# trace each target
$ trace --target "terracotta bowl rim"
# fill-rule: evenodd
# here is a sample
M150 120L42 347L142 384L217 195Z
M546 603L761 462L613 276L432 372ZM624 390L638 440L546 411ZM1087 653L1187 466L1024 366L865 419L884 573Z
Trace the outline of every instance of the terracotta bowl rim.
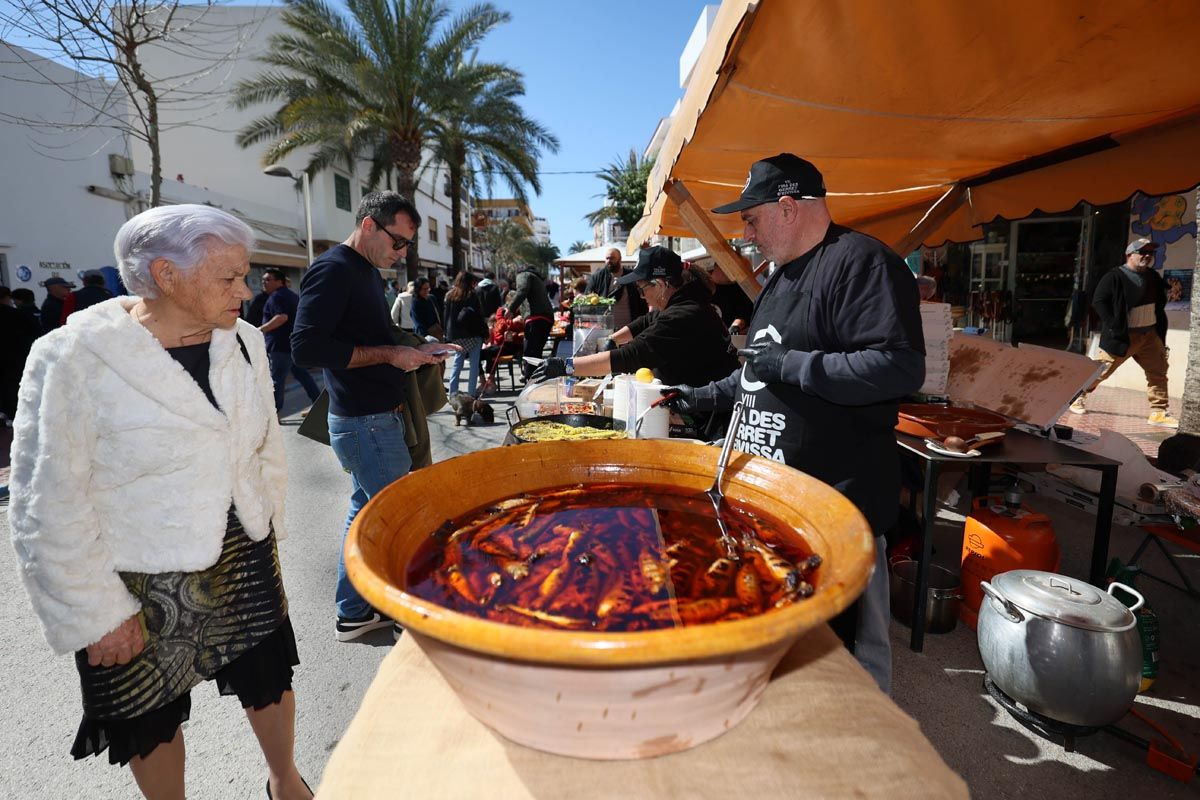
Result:
M770 459L733 451L726 473L725 494L738 498L739 490L766 491L748 482L752 479L779 481L772 485L771 492L785 493L788 486L804 485L812 500L832 505L841 524L822 529L821 536L841 539L849 557L832 572L826 572L813 598L746 619L687 627L635 632L564 631L514 626L458 613L400 589L368 564L358 541L365 526L388 494L409 489L420 492L422 483L431 483L425 496L434 496L447 485L438 481L443 473L457 471L473 460L496 458L490 449L458 456L412 472L382 490L362 508L348 531L344 552L346 569L353 584L367 601L409 629L464 649L512 660L549 664L611 667L659 664L729 656L763 649L794 638L840 613L863 592L874 568L875 546L870 526L859 510L838 491L811 476ZM692 442L665 440L611 440L599 442L556 442L526 443L503 449L529 461L552 460L579 461L570 454L581 445L602 445L605 458L590 465L596 479L583 483L640 482L625 474L605 481L605 473L630 464L645 463L646 456L682 475L699 476L701 471L682 469L670 459L674 449L689 455L699 452ZM708 478L714 474L719 448L711 447ZM560 480L543 483L546 488L565 484ZM447 516L454 517L471 509L465 507Z

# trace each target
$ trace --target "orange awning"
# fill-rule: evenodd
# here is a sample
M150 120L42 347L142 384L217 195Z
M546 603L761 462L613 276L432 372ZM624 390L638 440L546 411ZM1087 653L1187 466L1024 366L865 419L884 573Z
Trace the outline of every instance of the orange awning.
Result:
M940 196L956 183L968 189L958 210L922 236L927 245L980 238L980 225L998 216L1017 220L1036 210L1065 211L1084 199L1096 205L1124 200L1137 191L1162 195L1200 184L1200 84L1190 68L1200 43L1200 8L1194 0L1103 2L1096 0L975 0L845 0L724 0L660 152L647 189L647 212L628 240L633 248L652 234L691 235L665 190L668 180L681 181L705 210L738 197L752 161L787 150L812 161L824 172L833 219L894 243L905 237ZM743 232L737 215L709 216L721 233L733 239Z

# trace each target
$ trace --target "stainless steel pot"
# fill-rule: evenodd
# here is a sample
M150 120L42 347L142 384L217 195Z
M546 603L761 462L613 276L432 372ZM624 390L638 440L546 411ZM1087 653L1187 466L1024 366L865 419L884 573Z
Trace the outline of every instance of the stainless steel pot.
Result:
M954 629L957 623L960 602L962 598L960 578L950 571L935 565L930 565L928 577L929 581L926 598L926 632L933 634L947 633ZM915 607L917 562L910 559L899 559L891 565L892 579L890 583L890 603L893 616L907 626L912 627Z
M1141 669L1141 645L1133 612L1144 603L1144 598L1131 587L1114 582L1107 593L1079 580L1047 572L1017 570L996 575L991 582L980 582L985 596L978 619L978 642L983 663L996 686L1032 711L1058 721L1081 726L1103 726L1117 721L1127 712L1138 691ZM1136 604L1129 610L1110 593L1118 587L1136 598Z

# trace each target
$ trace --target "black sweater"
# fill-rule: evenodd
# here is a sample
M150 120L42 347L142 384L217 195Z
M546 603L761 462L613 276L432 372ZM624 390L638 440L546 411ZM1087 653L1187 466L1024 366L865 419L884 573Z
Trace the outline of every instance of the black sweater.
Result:
M711 303L711 297L702 283L695 281L685 285L670 298L665 309L639 317L630 323L629 328L634 337L633 341L610 352L611 368L614 373L629 373L643 367L650 368L666 384L703 385L726 376L737 367L737 358L731 351L727 332Z
M1093 293L1092 306L1101 320L1100 348L1112 356L1121 357L1127 353L1130 342L1128 323L1128 305L1126 295L1130 287L1130 280L1122 275L1123 267L1116 267L1100 278ZM1165 283L1155 270L1150 269L1143 273L1147 282L1147 297L1152 297L1155 308L1155 330L1160 339L1165 340L1168 323L1165 311L1166 299Z
M347 369L356 346L393 346L390 312L387 306L379 272L359 253L345 244L339 244L317 258L301 280L299 303L291 339L293 357L299 366L323 368L332 413L339 416L363 416L393 410L404 401L403 370L386 364Z

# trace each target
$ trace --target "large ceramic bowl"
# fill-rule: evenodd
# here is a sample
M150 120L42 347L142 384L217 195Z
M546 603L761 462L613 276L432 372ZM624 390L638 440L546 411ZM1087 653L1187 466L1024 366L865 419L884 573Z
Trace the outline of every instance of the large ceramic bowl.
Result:
M874 544L868 524L854 506L830 486L780 463L734 451L726 474L725 495L791 526L824 561L813 597L753 618L682 628L628 633L563 631L511 626L457 613L406 592L406 568L420 544L447 520L514 494L563 485L616 482L683 487L701 492L712 484L718 449L669 440L534 443L467 454L417 471L385 488L360 511L349 532L345 552L347 572L365 599L403 624L475 717L513 741L553 753L597 759L641 758L682 750L718 736L742 720L754 707L778 661L800 635L846 608L865 589L874 561Z

